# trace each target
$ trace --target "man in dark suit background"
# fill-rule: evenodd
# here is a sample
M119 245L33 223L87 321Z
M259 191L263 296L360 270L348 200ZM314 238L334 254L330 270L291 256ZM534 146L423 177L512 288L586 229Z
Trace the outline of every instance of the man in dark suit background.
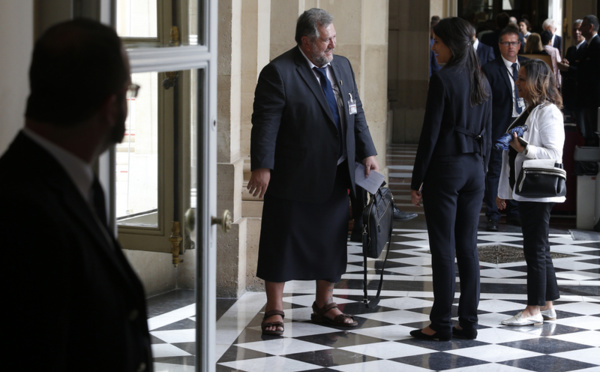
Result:
M492 125L492 144L505 133L509 125L525 109L523 99L518 97L515 82L520 64L526 59L517 55L520 48L518 28L509 26L500 32L498 45L500 54L496 60L485 65L482 68L487 77L492 89L492 110L493 114ZM502 151L492 147L486 180L486 188L484 196L484 203L486 207L487 224L485 228L489 231L497 231L501 213L497 210L496 201L502 158ZM511 201L507 208L507 223L520 224L517 202Z
M510 21L510 17L507 12L502 12L497 14L495 18L496 28L490 32L482 33L479 41L493 48L495 57L500 59L500 51L498 46L498 42L501 32L509 25ZM524 49L524 41L523 36L519 34L519 40L520 44L519 49L519 53L523 53Z
M476 29L472 26L472 32L473 46L476 52L478 59L480 67L491 61L495 60L495 56L494 51L492 47L480 42L476 35Z
M554 48L558 49L562 57L563 50L562 43L562 38L561 36L556 34L557 29L554 24L554 20L550 18L549 18L544 21L542 25L542 29L545 31L549 31L553 36L552 37L551 44Z
M586 39L587 45L581 54L581 59L577 71L577 81L578 99L581 106L580 114L585 130L584 136L586 145L591 146L598 146L598 137L595 133L598 129L598 108L600 105L600 36L598 36L599 21L595 15L590 14L584 17L580 29L582 34Z
M572 45L566 50L565 57L558 65L562 75L562 90L564 110L565 115L568 114L576 119L578 118L579 104L577 94L577 69L581 60L581 56L587 45L585 37L581 34L580 27L583 21L582 19L578 19L573 22L572 34L574 40ZM577 122L583 135L585 129L579 120Z
M139 88L131 85L128 60L117 34L110 28L94 21L79 19L59 24L49 29L35 44L30 71L30 95L27 102L25 126L0 159L0 240L4 252L12 252L1 261L1 289L4 298L2 331L11 341L4 346L5 364L15 363L17 367L8 370L60 371L151 371L153 367L144 291L141 283L128 263L107 223L103 191L91 169L100 154L123 138L127 113L127 92Z
M265 280L267 299L266 311L262 326L263 334L276 335L283 333L283 307L282 296L285 282L289 280L316 280L316 297L311 318L315 322L350 328L357 325L351 316L342 313L332 301L334 283L340 280L347 263L348 189L355 193L355 160L364 163L366 175L372 170L377 170L376 152L369 132L350 62L344 57L332 54L337 42L332 15L321 9L310 9L299 17L296 29L296 46L273 60L261 72L255 93L251 140L251 177L247 187L253 195L265 198L263 210L257 276Z
M480 42L475 37L474 45L478 58L480 67L496 59L493 48L487 45Z
M436 54L435 53L432 49L433 43L434 43L433 34L433 27L438 24L440 20L440 16L435 15L431 17L430 26L430 47L429 45L430 53L430 69L429 76L430 76L441 69L441 67L437 62Z

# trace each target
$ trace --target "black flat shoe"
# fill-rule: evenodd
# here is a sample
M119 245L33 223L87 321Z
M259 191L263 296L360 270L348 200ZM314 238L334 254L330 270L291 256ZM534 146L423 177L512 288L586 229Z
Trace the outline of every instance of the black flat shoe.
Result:
M473 328L467 329L466 328L460 329L453 327L452 332L453 337L470 340L476 339L477 335L478 334L477 329Z
M423 333L422 330L414 330L410 332L410 335L418 339L432 341L449 341L451 338L450 334L444 334L440 332L437 332L433 335L428 335Z

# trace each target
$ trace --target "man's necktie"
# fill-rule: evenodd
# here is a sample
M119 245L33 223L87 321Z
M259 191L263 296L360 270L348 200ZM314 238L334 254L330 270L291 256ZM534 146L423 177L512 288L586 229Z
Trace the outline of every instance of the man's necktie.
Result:
M518 75L517 63L513 63L512 66L512 76L514 84L514 94L515 100L516 110L518 114L521 114L522 110L522 109L519 105L519 98L517 86L516 82Z
M93 206L96 213L99 219L106 228L107 226L107 221L106 206L104 192L100 183L97 177L94 178L92 185L92 196Z
M314 70L319 74L319 80L329 106L332 112L335 123L339 133L341 134L340 122L337 103L332 87L331 83L327 77L327 67L319 68L314 66Z

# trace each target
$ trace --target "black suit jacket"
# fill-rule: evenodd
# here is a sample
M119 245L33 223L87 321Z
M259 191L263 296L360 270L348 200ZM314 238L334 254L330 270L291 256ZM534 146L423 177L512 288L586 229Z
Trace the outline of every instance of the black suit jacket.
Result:
M117 242L106 234L88 205L62 167L50 154L21 132L0 160L0 242L4 255L1 266L2 277L1 284L4 301L2 323L3 334L11 338L4 350L10 357L3 362L12 362L33 371L136 371L143 362L149 372L153 369L145 299L142 285L125 258Z
M492 141L496 141L501 135L505 133L512 117L513 103L512 88L510 80L506 67L502 58L498 57L494 61L482 66L482 70L486 75L491 86L492 92L492 106L493 110L492 131ZM518 56L519 63L523 63L527 58Z
M484 159L484 169L487 169L487 164L491 147L491 117L492 113L491 98L476 106L471 106L470 99L469 71L464 67L451 66L443 68L430 78L425 115L412 175L411 190L418 190L425 179L432 160L437 157L444 158L449 155L455 155L469 153L480 153ZM481 136L480 140L475 139L479 135ZM489 92L489 86L486 81L486 85Z
M270 62L261 72L255 92L254 111L252 116L251 149L251 169L266 168L271 169L271 178L267 192L284 199L307 202L322 202L329 198L333 189L336 173L340 142L339 134L321 87L314 74L297 46ZM344 140L348 156L348 171L354 188L354 163L376 153L367 124L350 63L345 57L335 55L331 64L344 106L341 111L346 128ZM350 114L348 103L351 96L356 102L356 114Z
M578 95L579 101L582 106L589 109L599 108L600 104L600 36L597 35L590 40L587 46L580 55L581 57L577 71Z
M481 42L478 45L477 50L476 50L479 62L479 65L482 66L496 59L493 48Z
M580 106L578 98L577 79L577 70L581 60L581 58L588 44L584 42L578 49L575 45L569 47L565 54L565 58L569 63L569 67L567 71L561 71L562 77L562 83L561 88L563 96L563 104L565 109L571 110L575 110Z
M563 48L562 47L562 37L558 35L554 35L554 41L552 46L558 49L562 57Z

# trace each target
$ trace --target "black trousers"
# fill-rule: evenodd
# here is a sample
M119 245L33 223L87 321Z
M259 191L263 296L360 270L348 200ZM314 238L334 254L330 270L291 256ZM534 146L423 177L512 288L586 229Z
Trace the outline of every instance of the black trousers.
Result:
M482 157L477 154L463 154L432 159L423 187L423 202L430 244L432 260L434 302L430 316L430 327L437 332L450 332L452 327L451 318L451 310L454 299L456 275L455 268L455 257L458 264L460 283L460 294L458 314L460 326L466 329L475 327L478 321L477 313L480 291L480 272L477 245L477 231L484 190L484 169Z
M522 223L523 245L524 253L527 265L527 305L534 306L544 306L546 301L553 301L559 298L559 294L556 276L550 252L549 235L549 229L550 213L554 203L525 202L521 201L519 207Z

